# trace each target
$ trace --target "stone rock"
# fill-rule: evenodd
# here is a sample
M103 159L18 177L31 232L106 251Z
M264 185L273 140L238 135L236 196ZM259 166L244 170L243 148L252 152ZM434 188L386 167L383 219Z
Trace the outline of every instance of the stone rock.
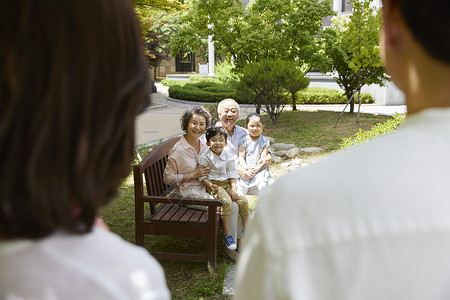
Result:
M300 152L300 150L296 147L294 148L293 148L288 151L287 152L287 157L289 158L293 158L297 156Z
M271 161L275 163L280 163L282 160L282 158L278 156L274 155L272 155L272 157Z
M283 169L288 169L291 165L291 163L289 162L284 162L286 163L282 163L280 167Z
M269 141L271 145L275 143L275 139L271 137L267 136L265 136Z
M296 159L291 160L291 165L301 165L303 163L303 159L299 158L294 158Z
M309 154L313 154L318 153L322 151L323 151L323 149L319 147L306 147L308 148L304 148L300 149L300 152Z
M282 150L278 151L272 151L272 154L280 157L284 157L287 156L288 151L286 150Z
M270 147L276 150L289 150L295 147L295 145L291 144L278 143L274 144Z
M300 166L298 165L292 165L287 168L289 171L293 171L300 168Z

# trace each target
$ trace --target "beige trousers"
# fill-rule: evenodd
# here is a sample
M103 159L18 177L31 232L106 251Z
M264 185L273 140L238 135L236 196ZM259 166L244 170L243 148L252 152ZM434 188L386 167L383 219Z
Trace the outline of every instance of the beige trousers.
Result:
M231 187L228 180L223 181L219 181L211 180L212 183L218 185L218 190L216 193L212 193L209 187L205 187L207 192L214 196L214 198L222 200L223 205L221 209L221 215L226 216L230 216L231 212L232 200L230 196ZM240 195L236 202L239 208L239 215L244 216L249 215L249 208L247 200L244 195Z

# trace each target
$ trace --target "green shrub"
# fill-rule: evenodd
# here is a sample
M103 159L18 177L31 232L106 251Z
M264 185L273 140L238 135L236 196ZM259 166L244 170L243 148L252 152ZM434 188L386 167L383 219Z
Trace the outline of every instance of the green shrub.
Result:
M206 87L203 88L204 91L214 92L219 93L226 92L233 93L234 91L235 90L231 87L227 85L221 85L223 84L219 85L218 85Z
M184 86L187 82L188 84L188 81L182 80L170 80L165 79L161 80L161 83L165 86L170 86L175 85Z
M319 93L331 93L340 94L341 92L339 90L327 88L319 87L307 87L306 89L301 92Z
M246 90L251 90L255 96L253 103L256 105L256 111L259 113L262 106L265 106L265 110L272 120L272 124L276 124L276 122L283 110L285 105L289 104L291 98L288 92L291 90L295 97L296 92L306 87L309 83L309 81L293 61L286 61L279 59L264 59L258 62L247 64L241 71L239 89Z
M348 100L345 94L333 89L319 88L308 88L307 90L297 93L297 104L347 104ZM373 95L366 93L361 93L361 99L362 103L374 103ZM357 99L355 99L356 104Z
M216 83L220 82L219 80L214 77L206 77L198 75L193 75L195 76L191 76L189 80L190 83L199 83L216 82Z
M371 130L365 131L359 130L359 132L352 136L343 140L340 147L344 148L358 144L369 140L375 137L392 131L398 127L406 118L406 114L402 114L396 113L393 118L385 122L376 125L371 128Z
M218 103L214 103L216 104L206 105L204 105L204 108L208 110L211 115L211 125L213 126L219 121L218 108Z
M183 100L191 101L212 103L219 102L226 98L234 98L235 94L234 92L217 92L205 91L201 89L190 87L186 88L176 85L169 87L169 96L172 98Z
M200 82L196 83L187 83L184 87L188 89L199 89L201 90L207 88L215 88L220 89L223 85L223 84L215 82Z
M233 71L233 66L230 62L226 61L223 62L215 66L215 73L220 81L225 84L232 84L238 82L239 82L239 76L234 72Z

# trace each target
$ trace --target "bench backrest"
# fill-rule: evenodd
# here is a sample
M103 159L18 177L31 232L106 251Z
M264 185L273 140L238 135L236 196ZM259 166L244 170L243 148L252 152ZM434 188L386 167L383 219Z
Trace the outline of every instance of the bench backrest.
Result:
M144 175L147 193L148 196L162 196L169 188L169 186L163 182L163 176L168 157L168 153L180 138L179 136L170 138L158 145L154 147L152 151L144 158L142 162L137 165L133 166L135 187L136 196L143 195L144 190L143 185L142 175ZM155 211L154 206L151 202L150 207L152 215Z

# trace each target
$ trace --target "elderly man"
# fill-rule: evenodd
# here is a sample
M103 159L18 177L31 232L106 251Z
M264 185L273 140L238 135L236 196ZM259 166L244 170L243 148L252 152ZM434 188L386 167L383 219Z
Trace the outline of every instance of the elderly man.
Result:
M404 92L409 114L405 124L392 133L332 156L307 168L293 172L274 183L265 193L250 227L237 272L236 299L313 299L317 300L364 299L431 300L450 299L450 171L450 2L446 0L383 0L383 30L381 48L386 69L397 86Z

